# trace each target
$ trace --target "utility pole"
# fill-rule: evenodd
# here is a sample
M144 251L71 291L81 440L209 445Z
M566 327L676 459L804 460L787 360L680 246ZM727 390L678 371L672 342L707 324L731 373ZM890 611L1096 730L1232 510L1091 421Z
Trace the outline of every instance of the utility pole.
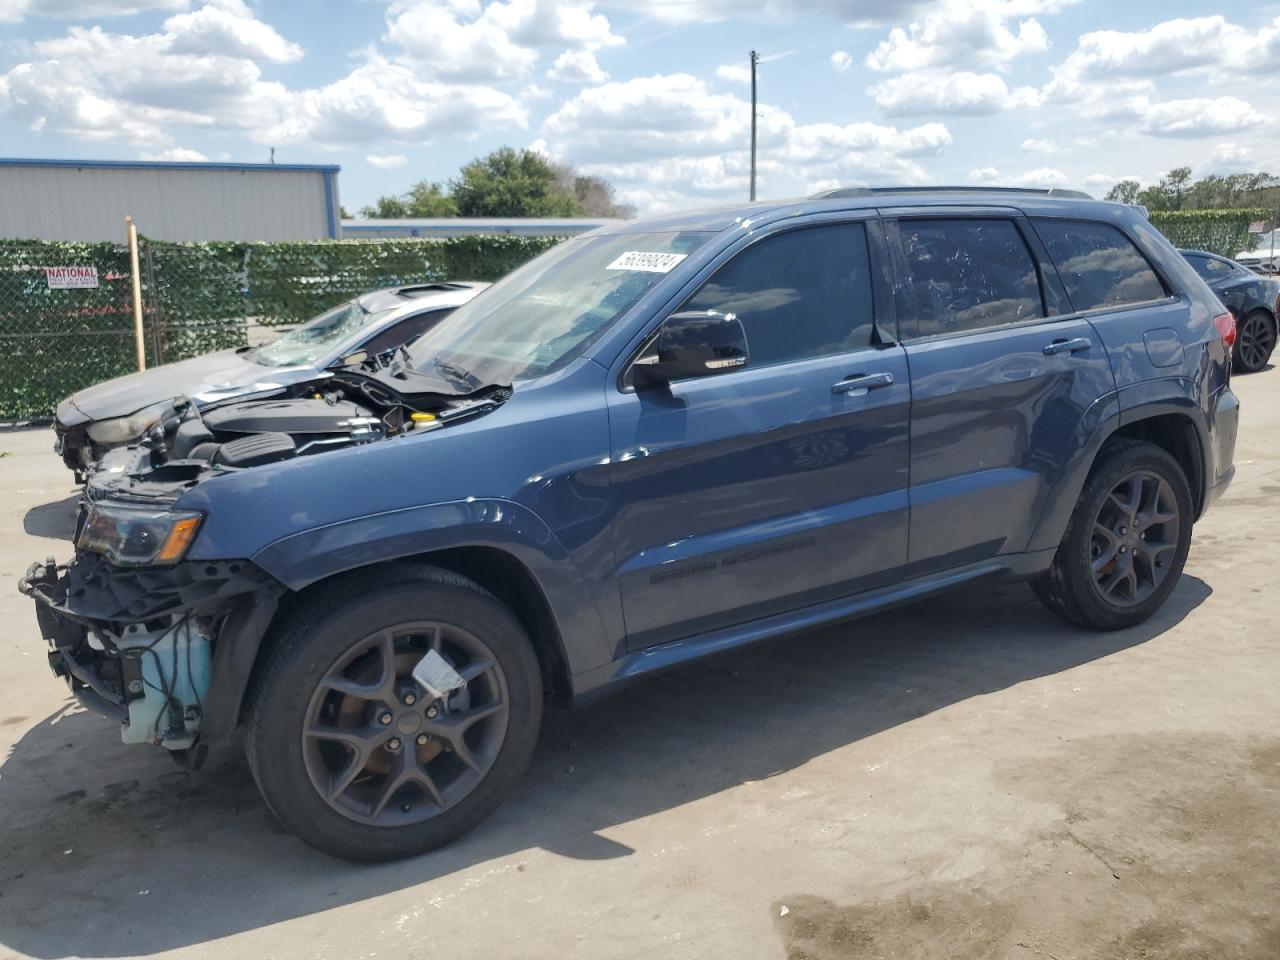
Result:
M750 158L750 194L749 198L752 203L756 200L756 166L757 144L757 65L759 61L759 54L753 49L750 53L751 77L751 135Z

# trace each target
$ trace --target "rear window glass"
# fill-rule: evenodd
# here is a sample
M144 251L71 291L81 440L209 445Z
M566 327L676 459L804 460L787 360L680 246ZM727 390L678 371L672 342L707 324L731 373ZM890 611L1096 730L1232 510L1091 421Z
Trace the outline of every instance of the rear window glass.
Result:
M904 305L915 321L918 337L1002 326L1045 317L1037 268L1022 236L1013 221L996 219L966 220L901 220L899 225L909 282L908 302Z
M1115 227L1103 223L1049 219L1036 219L1035 226L1056 266L1074 310L1084 311L1135 304L1164 298L1167 294L1162 283L1145 258L1131 241Z
M1186 259L1201 277L1208 281L1219 279L1229 276L1232 272L1232 268L1221 261L1206 257L1193 255L1188 255Z

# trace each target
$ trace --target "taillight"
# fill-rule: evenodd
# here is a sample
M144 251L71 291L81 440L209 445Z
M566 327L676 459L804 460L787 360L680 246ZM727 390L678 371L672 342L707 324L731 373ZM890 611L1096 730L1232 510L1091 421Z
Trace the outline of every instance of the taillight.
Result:
M1231 313L1227 312L1214 317L1213 324L1220 337L1224 347L1229 348L1235 343L1237 335L1235 319Z

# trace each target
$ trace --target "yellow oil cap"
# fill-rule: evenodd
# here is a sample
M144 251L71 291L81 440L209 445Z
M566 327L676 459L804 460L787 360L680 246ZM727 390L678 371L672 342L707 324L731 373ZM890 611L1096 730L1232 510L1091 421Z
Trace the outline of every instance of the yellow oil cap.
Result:
M433 414L424 412L415 412L417 411L411 413L410 418L413 422L421 423L434 421L438 418Z

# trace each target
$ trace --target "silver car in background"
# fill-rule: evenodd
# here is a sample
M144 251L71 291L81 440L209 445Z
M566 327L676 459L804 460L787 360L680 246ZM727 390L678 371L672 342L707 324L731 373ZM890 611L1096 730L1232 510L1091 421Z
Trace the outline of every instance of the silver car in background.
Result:
M327 369L373 361L415 340L444 317L489 285L484 283L440 282L389 288L367 293L334 307L266 345L223 350L112 379L72 394L57 406L55 424L55 449L80 482L107 451L136 441L154 424L173 398L186 396L200 406L250 395L267 395L295 383L314 379Z

